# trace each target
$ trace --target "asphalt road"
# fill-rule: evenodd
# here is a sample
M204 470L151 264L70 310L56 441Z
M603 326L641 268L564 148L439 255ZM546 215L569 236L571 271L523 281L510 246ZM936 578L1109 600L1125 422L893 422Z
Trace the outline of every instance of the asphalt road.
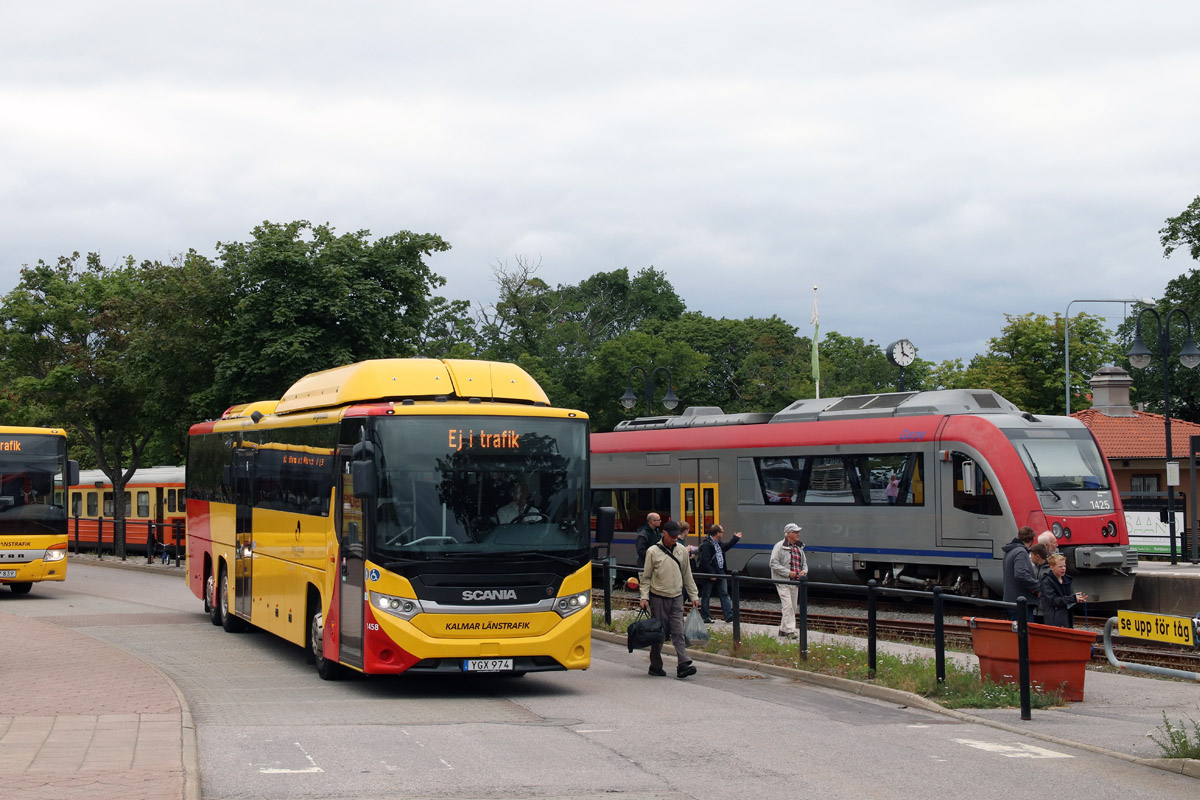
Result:
M198 727L202 791L207 800L330 798L679 798L896 798L964 795L974 798L1054 797L1124 800L1133 795L1191 799L1197 784L1189 778L968 723L768 675L702 664L698 676L684 681L646 676L646 655L597 641L591 670L581 672L459 679L419 677L321 682L300 649L262 633L228 634L213 626L179 577L72 564L65 584L42 584L18 603L6 593L0 609L72 626L154 663L182 688ZM80 664L79 680L87 681L87 665Z

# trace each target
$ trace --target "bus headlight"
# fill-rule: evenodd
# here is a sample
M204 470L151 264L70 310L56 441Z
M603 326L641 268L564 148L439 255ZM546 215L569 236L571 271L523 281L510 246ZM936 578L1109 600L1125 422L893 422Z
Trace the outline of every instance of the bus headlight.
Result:
M46 550L43 556L43 560L46 562L55 562L64 560L67 556L67 551L65 547L60 548L51 548Z
M562 617L566 617L576 613L590 606L591 596L589 592L584 592L559 598L555 605L556 612Z
M374 609L406 620L410 620L424 611L419 601L411 598L402 598L372 591L369 595L371 605Z

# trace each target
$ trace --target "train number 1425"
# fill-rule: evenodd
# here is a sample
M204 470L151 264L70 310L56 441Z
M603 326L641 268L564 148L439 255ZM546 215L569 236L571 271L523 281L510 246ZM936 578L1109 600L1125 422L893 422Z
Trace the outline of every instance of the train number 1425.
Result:
M1095 500L1091 501L1091 507L1094 509L1111 509L1112 505L1111 500L1103 499L1099 500Z

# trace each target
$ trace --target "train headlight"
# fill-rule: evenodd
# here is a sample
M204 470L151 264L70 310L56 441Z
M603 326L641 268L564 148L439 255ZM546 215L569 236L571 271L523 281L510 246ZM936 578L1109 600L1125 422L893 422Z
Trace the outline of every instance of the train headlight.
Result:
M556 612L562 617L566 617L576 613L590 606L591 597L589 592L584 592L559 598L555 605Z
M373 591L369 593L371 606L377 610L409 621L418 614L422 613L423 609L419 601L409 598L402 598Z
M1058 522L1054 522L1051 527L1052 532L1056 538L1063 538L1063 526Z
M1114 521L1110 521L1105 527L1106 535L1116 538L1117 534L1117 527Z
M1063 538L1070 539L1072 534L1070 528L1064 527L1062 533Z
M60 548L51 548L46 550L43 556L43 561L48 562L55 562L64 560L67 556L67 551L65 546Z

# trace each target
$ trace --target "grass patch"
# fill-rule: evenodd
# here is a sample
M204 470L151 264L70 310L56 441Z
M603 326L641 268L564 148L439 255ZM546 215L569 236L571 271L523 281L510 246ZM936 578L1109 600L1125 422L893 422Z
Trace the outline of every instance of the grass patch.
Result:
M939 685L936 679L936 664L932 657L904 657L878 652L875 678L869 676L866 650L852 645L809 641L807 660L801 655L797 641L785 642L768 633L743 636L740 646L735 649L731 631L710 630L710 641L701 651L767 664L790 667L905 691L928 698L947 708L1004 708L1020 706L1020 690L1016 684L997 684L988 679L982 679L977 665L967 670L947 659L945 685ZM1034 685L1031 689L1031 708L1045 708L1064 704L1060 691ZM614 616L612 623L605 625L602 612L594 612L593 624L596 629L623 635L633 616Z
M1155 728L1158 733L1151 733L1150 737L1160 748L1165 758L1189 758L1200 759L1200 723L1190 720L1196 739L1192 739L1185 724L1180 720L1178 728L1170 722L1164 711L1163 716L1164 724Z

